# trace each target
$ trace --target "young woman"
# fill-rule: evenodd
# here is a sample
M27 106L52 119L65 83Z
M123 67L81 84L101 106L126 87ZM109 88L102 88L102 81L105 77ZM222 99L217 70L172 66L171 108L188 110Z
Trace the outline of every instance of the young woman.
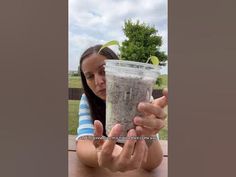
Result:
M109 139L107 140L95 138L96 137L119 137L122 127L120 124L116 124L112 129L109 135L106 134L105 127L105 110L106 88L106 84L104 68L106 58L107 59L118 59L118 57L111 49L107 48L102 49L98 55L98 52L102 45L97 45L87 49L82 55L80 61L80 71L84 93L81 98L80 102L79 119L79 126L77 130L78 135L77 138L77 155L82 163L91 167L98 167L110 169L112 171L127 171L142 168L146 170L151 170L157 167L161 163L163 155L161 147L159 142L156 138L156 134L164 127L164 120L166 116L163 110L167 103L167 90L163 91L164 96L158 99L153 100L152 103L139 103L138 108L140 112L144 113L145 117L135 117L133 121L136 126L135 129L129 130L127 137L142 136L147 136L151 138L146 142L142 139L127 139L124 145L122 147L114 140Z

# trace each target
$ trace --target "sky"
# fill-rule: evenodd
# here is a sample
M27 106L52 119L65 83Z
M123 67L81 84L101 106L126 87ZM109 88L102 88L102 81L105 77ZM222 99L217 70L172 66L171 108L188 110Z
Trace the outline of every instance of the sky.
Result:
M111 40L116 40L121 43L124 39L125 41L125 36L122 30L125 20L130 19L134 22L138 20L156 28L158 31L158 35L162 36L162 42L161 51L168 53L167 48L168 50L167 43L168 39L167 30L167 0L69 0L69 35L68 33L69 41L69 57L68 66L70 71L78 69L80 57L84 50L91 46L98 44L103 44ZM164 74L167 74L167 66L160 71ZM118 47L110 47L116 52L118 52Z

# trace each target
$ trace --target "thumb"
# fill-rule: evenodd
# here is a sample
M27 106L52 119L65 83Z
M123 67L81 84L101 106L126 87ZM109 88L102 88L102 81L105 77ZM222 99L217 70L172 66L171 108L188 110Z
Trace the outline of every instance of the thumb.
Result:
M163 96L161 97L156 99L152 102L153 104L162 108L164 108L167 104L167 97Z
M163 88L163 96L159 98L158 98L153 101L154 105L156 105L162 108L164 108L168 103L168 91L166 87L164 90Z
M166 98L168 101L168 89L166 88L163 89L163 94Z

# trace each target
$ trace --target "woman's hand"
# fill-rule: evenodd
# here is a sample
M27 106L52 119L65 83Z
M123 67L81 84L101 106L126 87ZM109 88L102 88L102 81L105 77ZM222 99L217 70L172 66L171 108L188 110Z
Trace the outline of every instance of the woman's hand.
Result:
M144 115L145 116L141 117L136 116L134 119L134 123L136 126L136 130L138 133L139 131L141 135L146 136L150 136L155 135L165 126L164 124L164 120L166 117L166 113L165 113L163 108L167 105L168 97L168 90L164 88L163 93L164 96L154 100L150 103L139 103L138 108L138 110L144 114Z
M127 139L123 147L123 148L117 145L116 144L117 137L119 137L121 133L122 128L120 124L116 124L112 129L107 140L95 138L98 137L102 137L103 131L103 127L101 122L96 120L94 123L95 131L94 135L95 137L94 144L97 150L98 163L100 167L108 168L109 169L113 172L118 171L124 172L125 171L137 169L141 167L143 161L145 162L147 159L147 147L144 140L137 140L131 138L133 137L137 137L136 133L134 129L132 129L128 132Z

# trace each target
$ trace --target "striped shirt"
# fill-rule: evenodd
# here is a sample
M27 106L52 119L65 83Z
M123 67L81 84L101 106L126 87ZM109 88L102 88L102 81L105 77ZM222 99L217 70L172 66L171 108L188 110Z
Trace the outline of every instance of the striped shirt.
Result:
M79 113L78 112L79 120L79 127L77 129L77 135L76 140L83 136L93 136L94 134L94 130L93 121L90 114L90 110L87 98L85 94L83 94L80 100Z

